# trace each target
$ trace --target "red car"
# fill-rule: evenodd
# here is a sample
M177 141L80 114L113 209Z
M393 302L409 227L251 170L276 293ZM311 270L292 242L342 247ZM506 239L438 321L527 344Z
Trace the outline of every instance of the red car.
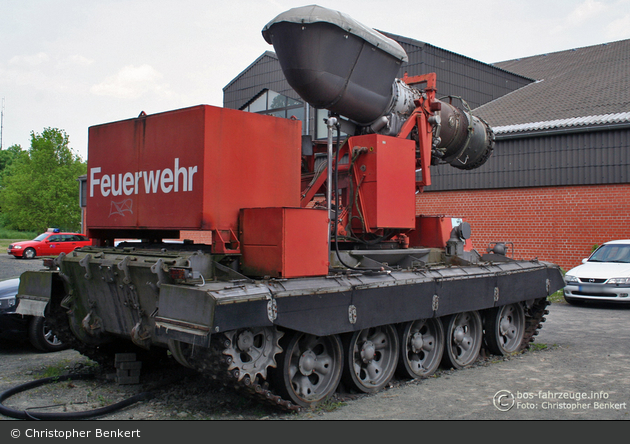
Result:
M67 254L80 247L87 246L92 244L92 240L83 234L75 233L67 233L51 230L41 234L31 241L24 241L11 244L8 247L7 253L18 258L32 259L37 256L56 256L63 252Z

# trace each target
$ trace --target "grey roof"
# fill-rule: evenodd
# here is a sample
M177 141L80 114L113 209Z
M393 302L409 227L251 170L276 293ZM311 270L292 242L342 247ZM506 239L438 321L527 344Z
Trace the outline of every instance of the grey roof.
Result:
M499 126L492 127L495 134L517 133L518 132L538 130L546 130L556 128L566 128L595 125L607 125L619 123L630 122L630 111L628 112L615 113L600 115L579 117L527 123Z
M498 133L526 131L581 125L594 125L613 122L630 122L630 39L620 41L495 63L499 68L532 78L537 81L483 105L475 110L475 114L489 122Z

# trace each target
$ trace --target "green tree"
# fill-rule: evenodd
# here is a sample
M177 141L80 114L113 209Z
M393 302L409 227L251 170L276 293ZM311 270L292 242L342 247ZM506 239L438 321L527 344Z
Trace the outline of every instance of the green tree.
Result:
M8 166L12 164L15 159L22 155L26 155L26 152L22 150L21 146L16 144L17 145L13 145L6 149L0 150L0 188L2 185L2 176L4 171Z
M44 232L49 226L74 231L80 229L81 212L79 204L79 186L76 178L86 173L87 167L85 162L69 148L69 138L63 130L52 128L45 128L41 134L31 133L31 148L23 155L16 155L5 169L0 190L0 210L6 228L24 231Z

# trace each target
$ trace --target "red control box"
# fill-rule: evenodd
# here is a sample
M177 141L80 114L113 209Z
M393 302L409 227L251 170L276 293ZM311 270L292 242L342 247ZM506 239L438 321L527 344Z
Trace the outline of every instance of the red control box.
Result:
M357 216L360 210L367 227L373 230L388 228L411 229L415 227L415 141L372 134L370 135L353 137L349 139L350 149L363 148L367 151L358 157L354 165L355 183L359 185L359 208L353 211L353 216Z
M328 245L329 221L327 211L322 209L300 208L249 208L241 210L241 228L242 272L247 275L277 277L286 278L327 275L329 266Z

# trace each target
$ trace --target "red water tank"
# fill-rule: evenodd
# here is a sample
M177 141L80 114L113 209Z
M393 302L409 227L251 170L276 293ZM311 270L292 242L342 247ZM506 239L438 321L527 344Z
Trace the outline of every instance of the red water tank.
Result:
M88 232L98 235L111 234L110 230L124 230L127 236L138 230L237 230L239 209L249 207L268 207L299 206L300 191L301 139L301 122L205 105L192 107L89 127L87 202L86 228Z

